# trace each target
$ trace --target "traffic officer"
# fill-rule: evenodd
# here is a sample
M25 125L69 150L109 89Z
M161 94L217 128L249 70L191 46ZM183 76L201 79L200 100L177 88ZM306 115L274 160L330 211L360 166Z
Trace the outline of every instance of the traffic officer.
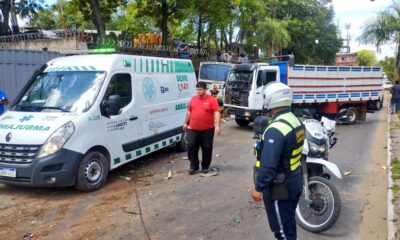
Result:
M291 111L290 107L292 103L293 90L284 84L277 82L273 82L266 85L264 92L264 108L271 119L270 123L263 134L259 174L256 179L255 189L252 192L252 197L254 201L259 202L264 201L270 228L274 233L276 239L296 239L296 233L295 210L302 192L303 182L300 165L301 153L303 148L305 133L304 127L301 122Z

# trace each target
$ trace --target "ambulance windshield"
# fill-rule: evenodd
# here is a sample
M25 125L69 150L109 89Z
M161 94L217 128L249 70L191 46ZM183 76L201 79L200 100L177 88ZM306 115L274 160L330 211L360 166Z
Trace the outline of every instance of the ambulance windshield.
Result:
M86 111L91 107L99 93L103 83L106 74L105 72L87 71L63 71L59 72L46 72L38 76L27 89L15 107L15 111L33 111L37 112L46 111L71 112L81 113Z

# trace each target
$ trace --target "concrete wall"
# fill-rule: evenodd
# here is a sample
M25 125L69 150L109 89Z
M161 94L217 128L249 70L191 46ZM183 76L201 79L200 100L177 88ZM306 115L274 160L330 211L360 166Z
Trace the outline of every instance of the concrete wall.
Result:
M41 51L20 50L14 49L0 49L0 89L4 91L10 101L13 101L19 92L31 77L35 70L40 68L44 64L50 60L57 57L61 56L61 54L57 52Z
M36 50L41 51L45 48L47 48L47 51L56 51L56 52L72 50L87 50L87 43L80 41L78 37L67 37L69 38L49 39L40 39L20 41L6 42L0 42L0 48L7 49L15 49L32 50Z

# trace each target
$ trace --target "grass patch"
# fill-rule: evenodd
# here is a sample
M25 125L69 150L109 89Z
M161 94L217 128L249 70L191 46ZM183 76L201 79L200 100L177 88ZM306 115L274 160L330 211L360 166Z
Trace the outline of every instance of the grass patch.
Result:
M391 189L393 192L392 204L393 203L395 203L399 198L400 186L396 184L394 184L391 188Z
M392 179L393 180L395 181L396 180L400 179L400 160L396 157L392 157L391 163Z

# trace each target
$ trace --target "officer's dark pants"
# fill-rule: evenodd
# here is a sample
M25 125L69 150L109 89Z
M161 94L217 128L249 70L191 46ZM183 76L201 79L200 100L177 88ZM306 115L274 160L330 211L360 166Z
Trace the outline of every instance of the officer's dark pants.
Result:
M211 163L212 157L213 141L215 128L211 128L211 129L200 131L188 129L187 135L188 149L188 157L190 161L190 168L195 170L199 170L199 156L198 158L199 149L201 146L202 154L202 161L201 163L202 169L208 169Z
M276 200L274 201L270 199L270 194L268 189L263 191L263 199L267 214L270 229L274 232L275 238L280 240L285 239L292 240L297 238L295 216L295 212L299 199L301 195L303 186L303 182L301 176L292 181L288 183L289 196L289 200Z

